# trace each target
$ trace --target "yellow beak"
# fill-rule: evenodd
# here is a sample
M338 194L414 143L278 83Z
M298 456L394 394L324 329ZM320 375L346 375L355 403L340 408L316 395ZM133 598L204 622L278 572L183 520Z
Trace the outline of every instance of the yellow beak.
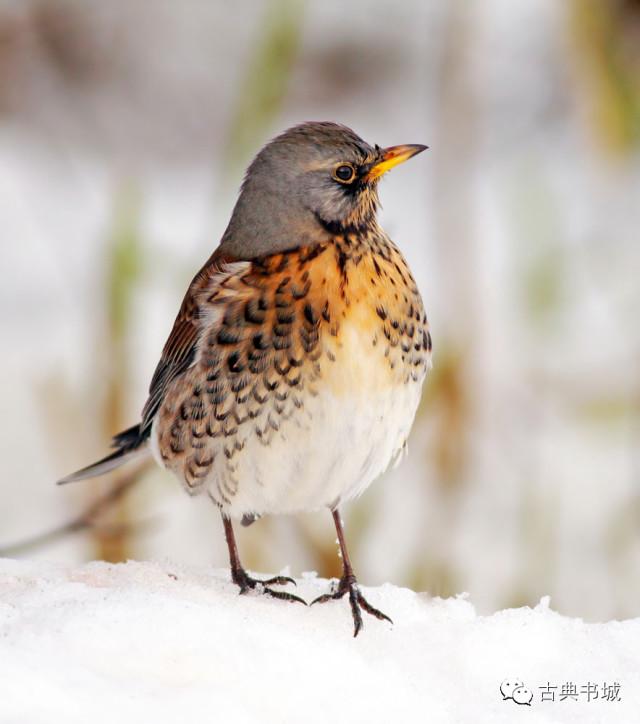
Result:
M418 144L411 144L407 145L400 145L382 149L382 159L372 167L367 175L369 180L378 178L395 166L409 159L428 148L427 146Z

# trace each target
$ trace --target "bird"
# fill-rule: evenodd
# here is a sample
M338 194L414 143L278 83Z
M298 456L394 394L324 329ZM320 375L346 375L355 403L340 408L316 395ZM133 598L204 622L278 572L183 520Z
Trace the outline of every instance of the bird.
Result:
M362 594L348 554L340 506L357 497L402 454L417 410L426 373L431 363L432 340L421 295L405 258L378 223L378 181L387 171L428 148L423 145L371 146L347 126L331 122L304 122L281 133L259 151L247 169L231 218L218 246L190 283L151 381L140 422L112 438L113 453L57 482L66 483L101 475L149 451L160 465L173 474L190 495L205 495L219 508L229 552L231 578L243 594L251 589L275 598L306 603L299 596L274 588L296 582L287 576L256 580L242 566L232 521L248 525L267 514L294 514L328 507L334 520L344 569L337 585L312 603L321 603L348 597L356 637L363 627L362 611L380 620L392 620L369 603Z

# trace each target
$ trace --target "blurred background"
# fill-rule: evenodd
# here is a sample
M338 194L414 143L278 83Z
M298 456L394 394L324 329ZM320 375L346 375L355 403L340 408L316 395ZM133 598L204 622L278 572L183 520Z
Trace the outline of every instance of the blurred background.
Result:
M224 567L228 559L218 512L206 500L188 498L170 476L153 465L120 470L109 478L58 488L53 481L105 454L111 434L138 421L151 376L188 282L216 245L227 223L246 164L266 139L304 119L345 122L372 144L427 143L430 150L384 179L380 189L383 225L405 254L422 290L433 331L434 361L404 462L343 510L353 563L363 586L391 582L444 597L467 591L482 614L515 605L534 605L547 593L555 610L592 621L640 615L640 4L637 0L426 0L294 1L0 0L0 315L2 350L0 357L0 553L61 561L155 559ZM319 513L264 519L237 533L244 563L255 571L340 575L331 515Z

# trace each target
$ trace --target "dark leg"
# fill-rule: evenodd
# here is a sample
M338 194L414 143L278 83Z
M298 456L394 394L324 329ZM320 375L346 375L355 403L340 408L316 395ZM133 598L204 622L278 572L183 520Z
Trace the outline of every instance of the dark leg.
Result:
M270 585L284 585L292 582L295 586L295 582L291 577L278 576L262 581L251 578L242 566L239 555L231 520L222 513L225 535L229 551L231 572L232 581L240 587L240 594L244 594L249 590L260 588L261 592L275 598L292 601L298 601L306 605L304 600L292 594L285 592L275 591L268 587Z
M315 599L312 604L325 602L331 600L340 599L348 593L354 622L354 637L358 635L363 626L360 610L361 609L381 620L386 620L393 623L390 618L370 605L362 595L359 589L355 575L351 566L345 540L342 521L337 507L332 512L341 550L343 563L343 573L336 592L332 594L326 594Z

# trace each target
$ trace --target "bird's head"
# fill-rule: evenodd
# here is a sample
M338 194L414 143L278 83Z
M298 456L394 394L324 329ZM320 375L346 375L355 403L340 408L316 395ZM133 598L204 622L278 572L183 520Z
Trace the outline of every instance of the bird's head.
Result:
M349 128L335 123L303 123L288 130L268 143L257 155L248 169L231 221L222 241L223 249L238 258L247 258L286 251L322 241L334 234L367 229L376 223L378 200L377 185L381 176L388 170L425 149L424 145L406 145L384 148L369 145Z

